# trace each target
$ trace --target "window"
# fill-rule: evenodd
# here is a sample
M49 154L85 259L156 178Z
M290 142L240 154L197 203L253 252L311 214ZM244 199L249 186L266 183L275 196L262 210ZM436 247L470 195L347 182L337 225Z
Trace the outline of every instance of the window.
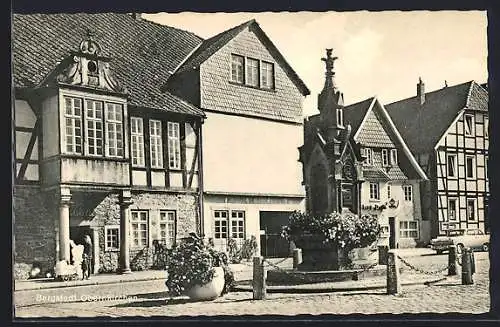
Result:
M337 108L336 111L336 117L337 125L342 127L343 125L343 109L341 108Z
M388 149L382 149L382 165L384 166L388 166L389 164Z
M418 221L400 221L400 237L403 238L413 238L415 239L419 237L418 234Z
M485 165L484 169L485 173L485 178L488 179L488 159L489 158L485 157Z
M380 199L379 188L379 183L370 183L370 200L378 200Z
M272 63L267 62L263 61L261 66L262 71L261 75L262 77L261 84L262 88L271 89L275 88L274 87L274 64Z
M404 185L403 187L404 193L404 197L405 201L412 201L412 185Z
M103 117L103 104L101 101L87 100L86 103L86 140L87 154L92 155L103 155L103 125L102 121Z
M123 120L122 105L89 99L83 99L72 97L65 97L65 106L64 110L65 120L65 149L67 153L76 154L84 154L92 156L103 156L105 151L106 156L113 157L123 157ZM85 120L85 154L82 150L82 116Z
M391 184L388 183L387 186L387 198L390 199L391 197Z
M215 225L214 236L215 239L224 239L231 238L241 240L245 239L245 211L241 210L234 210L230 211L226 210L215 210L214 213L214 221ZM228 226L230 226L231 230L228 230Z
M244 80L244 57L242 56L232 54L231 57L231 81L243 84Z
M147 247L149 243L148 242L148 211L131 211L131 221L132 247L138 248L141 247Z
M214 211L214 227L215 225L214 238L217 239L227 239L228 231L227 232L228 216L228 211L222 210L218 210Z
M467 114L463 116L465 121L464 123L465 131L465 135L468 136L472 136L474 132L474 128L473 130L474 124L474 119L473 115Z
M144 145L143 126L143 122L142 118L136 117L131 117L131 144L132 166L145 166L144 155Z
M123 157L123 141L122 122L123 120L122 105L113 103L107 103L106 129L107 131L107 155L113 157Z
M251 86L258 87L259 87L259 60L258 60L251 58L247 58L246 61L246 84Z
M243 211L232 211L231 214L231 238L240 239L244 239L245 237L245 212Z
M119 226L114 226L106 225L105 228L105 251L114 251L119 250L120 247L119 242L120 238L119 231Z
M390 150L391 158L390 156L391 165L398 165L398 160L397 149L392 149Z
M456 214L457 204L457 199L451 198L452 199L448 199L448 214L449 220L456 220L457 216Z
M475 171L474 159L476 158L473 156L466 156L466 177L469 178L474 178L475 174L474 169Z
M372 149L368 148L365 148L366 164L371 165L373 164L373 153Z
M176 235L176 211L160 211L160 241L165 245L170 248L175 245Z
M474 199L467 199L467 219L470 220L475 220L476 218L476 211L475 213L476 207L476 200Z
M488 116L485 116L484 119L484 134L485 138L488 138L489 136L489 120Z
M150 144L151 167L156 168L163 168L163 161L162 142L161 121L155 120L149 120Z
M180 169L180 136L179 123L175 122L168 122L167 126L168 132L168 144L169 166L170 169Z
M457 163L457 159L456 154L448 154L447 157L447 172L449 177L457 177L457 168L456 170Z
M65 139L66 151L68 153L73 153L82 154L82 120L81 116L82 110L82 103L81 99L77 98L69 97L65 97L65 127L66 135Z

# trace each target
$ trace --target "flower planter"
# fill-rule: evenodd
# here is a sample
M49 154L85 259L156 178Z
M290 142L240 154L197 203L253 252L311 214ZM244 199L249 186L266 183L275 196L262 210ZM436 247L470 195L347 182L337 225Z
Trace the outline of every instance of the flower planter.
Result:
M220 296L223 290L225 281L224 276L224 271L222 267L214 267L214 276L211 282L203 285L197 285L186 291L186 294L191 300L200 301L214 300Z

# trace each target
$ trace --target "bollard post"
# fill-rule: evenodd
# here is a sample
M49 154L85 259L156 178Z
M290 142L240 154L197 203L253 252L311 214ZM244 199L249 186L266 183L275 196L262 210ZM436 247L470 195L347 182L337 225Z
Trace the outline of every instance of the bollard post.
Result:
M266 290L265 275L264 262L262 256L255 256L253 259L253 300L263 300L266 296Z
M448 276L452 276L457 275L456 264L456 255L457 257L456 247L457 246L453 245L449 247L448 264Z
M379 245L378 248L378 264L381 265L387 265L387 257L389 249L389 246L385 245Z
M472 257L470 248L464 248L462 252L462 285L471 285L473 284L472 273Z
M293 268L296 269L302 262L302 250L299 248L295 248L293 251Z
M387 294L397 294L401 292L401 283L399 274L400 272L399 261L397 257L396 252L392 250L388 252L387 259Z

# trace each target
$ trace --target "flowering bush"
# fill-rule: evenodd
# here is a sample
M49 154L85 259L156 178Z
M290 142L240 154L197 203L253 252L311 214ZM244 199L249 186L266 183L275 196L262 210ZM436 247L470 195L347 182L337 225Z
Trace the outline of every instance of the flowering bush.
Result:
M284 226L282 230L282 236L290 240L295 241L306 234L319 235L324 238L323 242L326 243L330 242L337 246L338 248L347 252L355 248L360 248L368 246L377 240L380 234L381 228L376 217L369 215L358 215L348 212L340 214L336 212L319 216L314 216L296 211L290 215L288 226Z
M191 236L172 250L166 261L167 274L168 274L166 285L169 291L170 295L175 296L182 295L186 291L197 285L203 285L212 281L214 274L213 267L222 267L224 271L225 284L224 289L222 294L229 292L234 283L234 275L228 265L228 259L226 254L206 245L201 238L195 236Z

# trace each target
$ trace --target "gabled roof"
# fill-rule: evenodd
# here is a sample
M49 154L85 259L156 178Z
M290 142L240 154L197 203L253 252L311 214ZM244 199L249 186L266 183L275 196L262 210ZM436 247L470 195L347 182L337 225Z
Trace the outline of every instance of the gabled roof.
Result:
M486 90L475 82L471 81L461 84L447 87L431 92L425 94L425 102L421 106L419 99L415 97L402 100L386 105L387 110L391 118L406 141L412 152L416 154L428 152L434 149L440 138L447 130L457 116L463 109L476 110L486 112L488 111L488 94Z
M199 116L204 116L204 111L167 92L161 92L160 87L170 74L193 49L202 42L201 38L192 33L141 19L137 20L127 14L109 13L90 14L79 13L77 14L47 14L13 15L12 30L13 76L14 88L33 88L39 85L42 80L55 69L58 63L69 56L71 51L77 50L81 41L85 38L87 28L96 33L95 39L101 46L103 55L112 59L110 67L120 83L124 85L130 93L129 105Z
M427 179L426 175L417 162L402 136L384 107L375 96L360 102L350 105L344 107L344 120L346 124L350 124L352 128L353 136L354 141L358 143L367 143L368 146L383 147L391 147L398 142L409 162L409 167L423 179ZM387 173L390 178L396 180L407 179L407 174L401 170L399 166L392 166ZM376 122L373 118L369 123L371 113L376 114ZM373 124L374 120L377 124ZM367 132L362 134L361 132Z
M206 40L178 67L174 73L181 72L198 67L226 44L239 34L241 32L247 28L253 28L253 30L262 40L264 44L282 67L286 73L304 96L310 94L310 92L306 85L288 63L273 43L261 28L254 18L253 19L218 34L213 37Z

